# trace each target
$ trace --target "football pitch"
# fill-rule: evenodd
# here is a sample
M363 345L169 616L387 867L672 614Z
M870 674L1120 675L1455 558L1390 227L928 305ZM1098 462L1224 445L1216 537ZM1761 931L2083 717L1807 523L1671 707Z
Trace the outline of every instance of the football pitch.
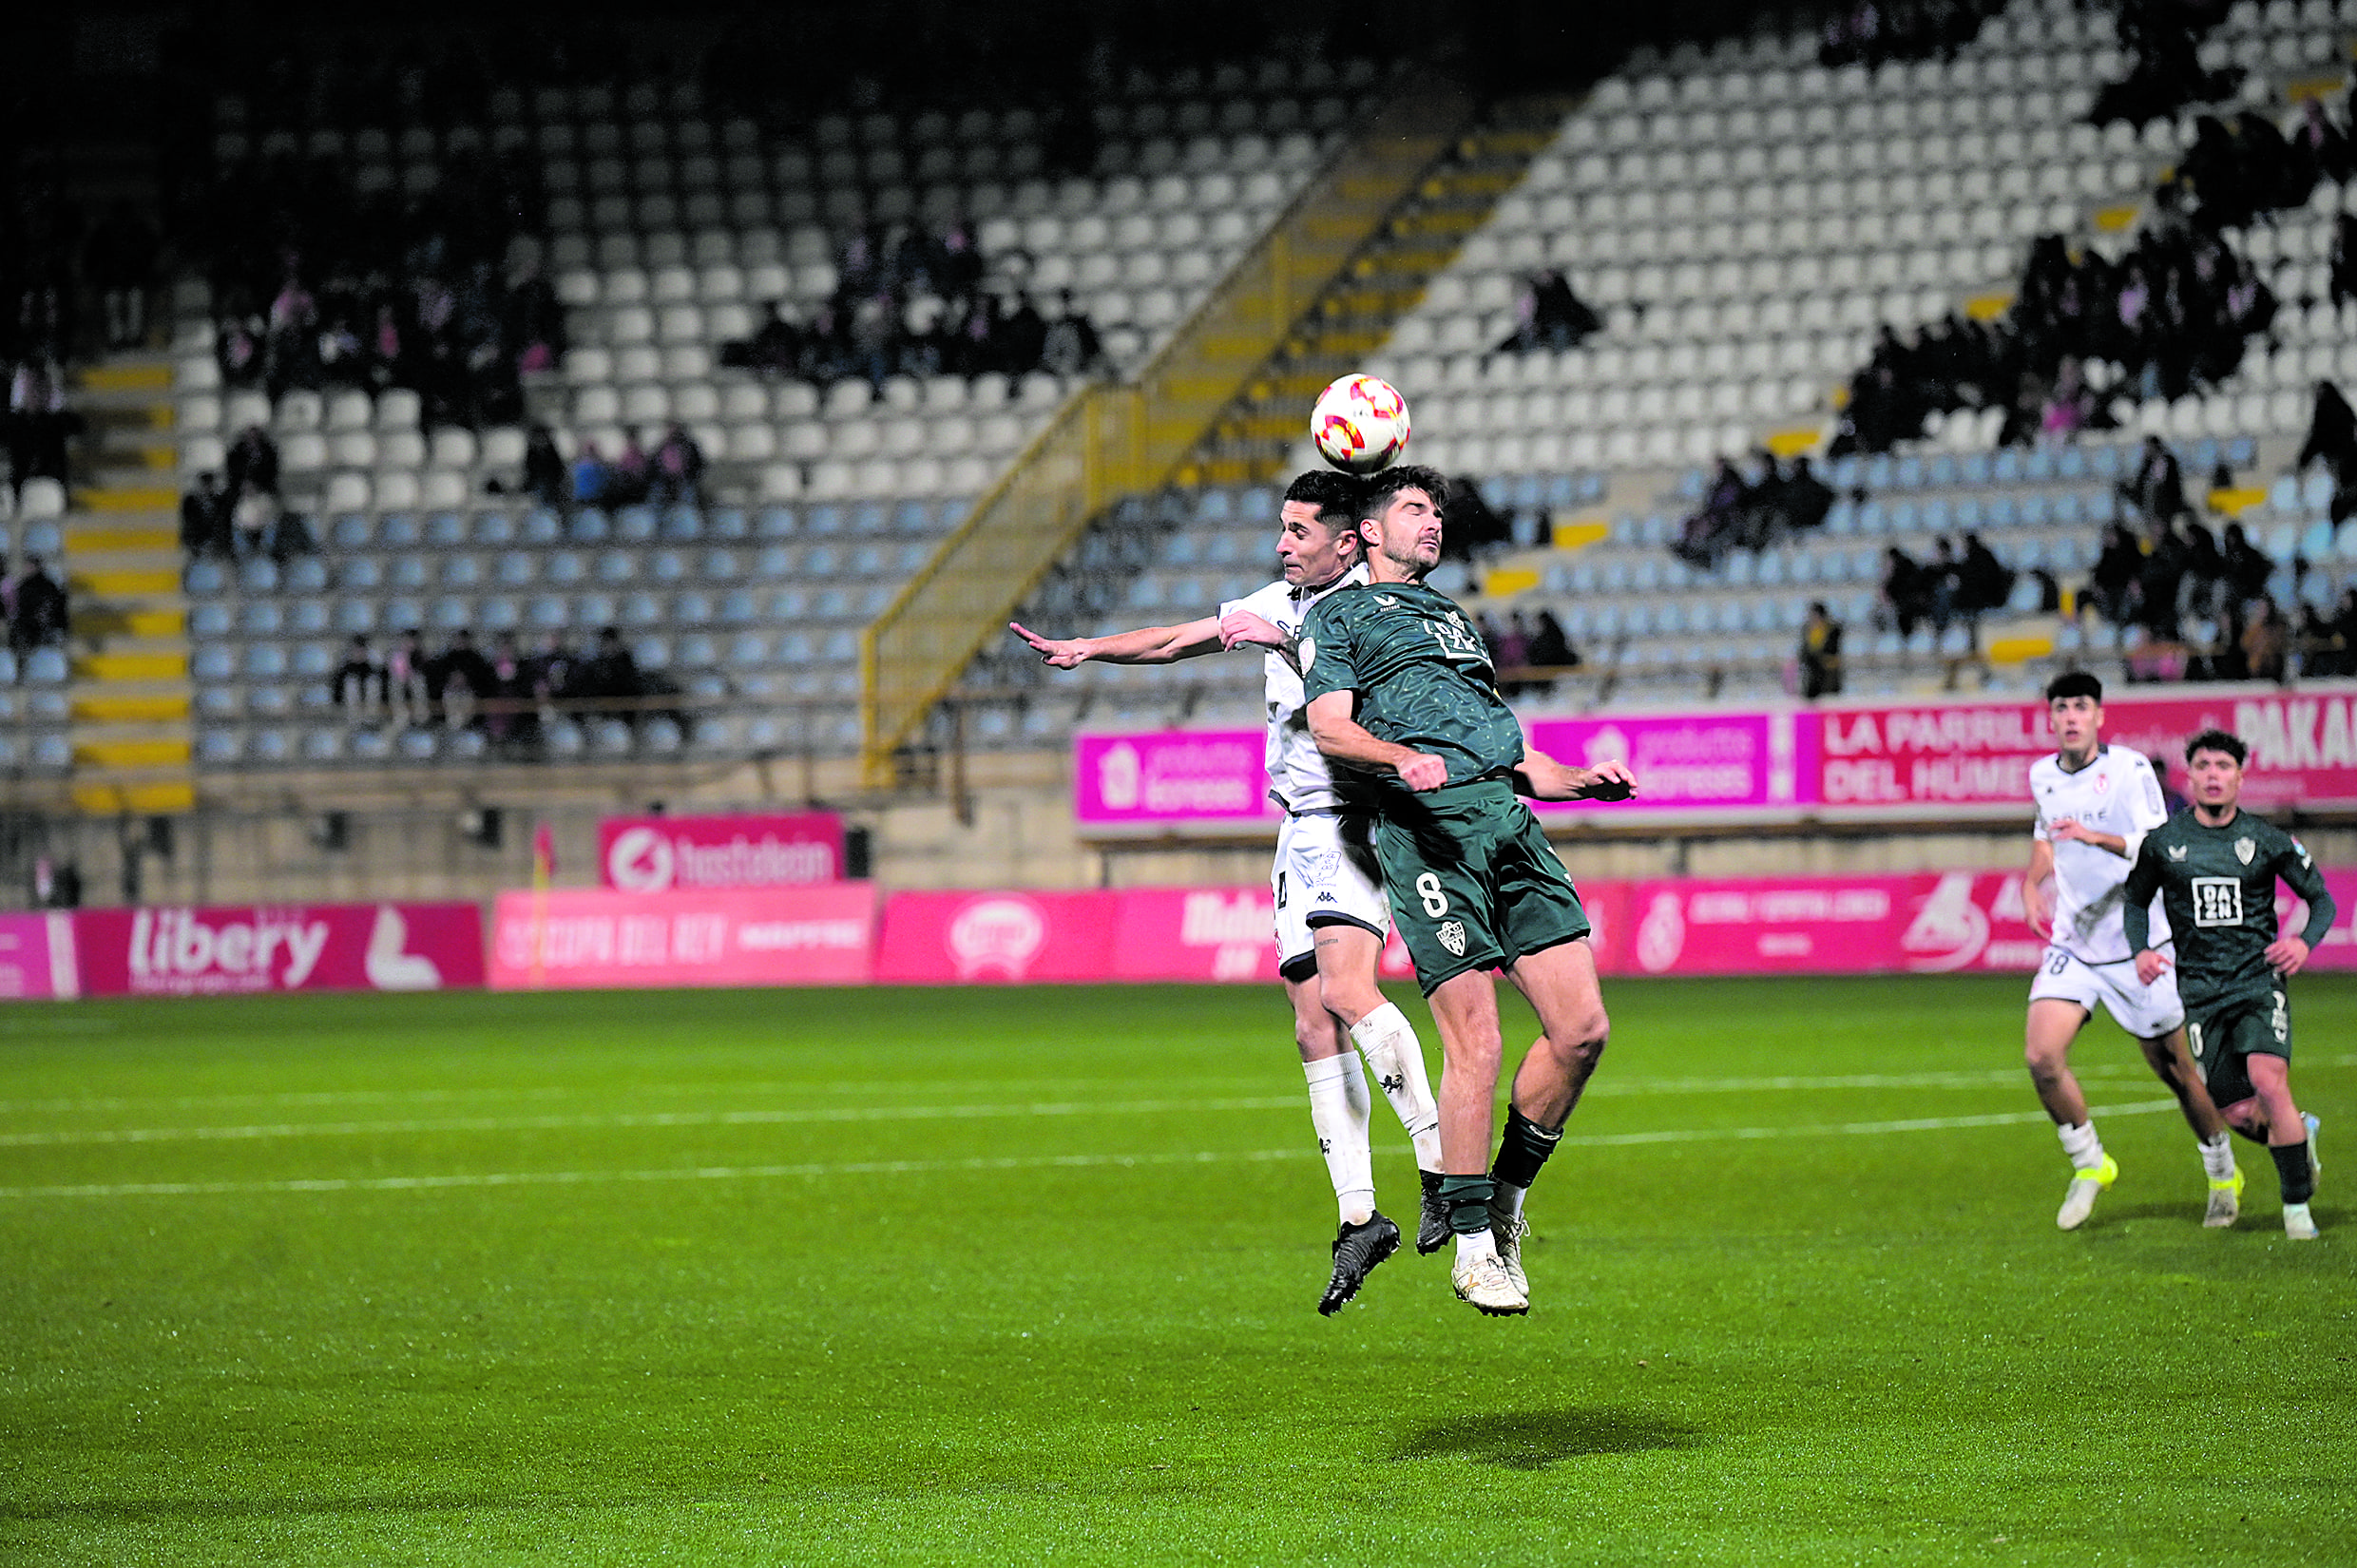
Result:
M1445 1256L1395 1255L1338 1318L1316 1315L1335 1214L1274 987L1061 988L288 999L10 1008L0 1020L0 1562L31 1564L1581 1563L2322 1563L2357 1558L2357 979L2296 983L2294 1091L2325 1121L2318 1243L2287 1243L2266 1153L2237 1142L2250 1185L2239 1230L2202 1231L2203 1180L2189 1133L2121 1032L2098 1021L2074 1055L2122 1176L2079 1233L2053 1226L2068 1170L2020 1064L2022 980L1609 982L1616 1042L1531 1202L1531 1316L1489 1321L1451 1297ZM1416 1187L1403 1135L1377 1098L1378 1196L1412 1231ZM1428 1015L1402 992L1436 1062ZM1530 1026L1510 1003L1510 1054Z

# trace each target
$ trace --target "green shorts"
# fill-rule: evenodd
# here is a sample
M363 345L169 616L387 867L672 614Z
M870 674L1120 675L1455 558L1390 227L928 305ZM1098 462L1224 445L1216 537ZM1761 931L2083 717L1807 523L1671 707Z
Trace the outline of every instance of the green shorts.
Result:
M2188 1045L2214 1103L2221 1108L2252 1099L2256 1093L2248 1072L2247 1057L2262 1053L2289 1061L2291 1053L2291 1037L2287 997L2280 988L2264 995L2246 995L2218 1001L2198 1008L2188 1007L2186 1024Z
M1525 955L1586 936L1591 928L1575 889L1536 819L1504 780L1482 780L1424 794L1389 793L1384 798L1374 839L1397 929L1411 957L1419 983L1426 995L1458 974L1510 965Z

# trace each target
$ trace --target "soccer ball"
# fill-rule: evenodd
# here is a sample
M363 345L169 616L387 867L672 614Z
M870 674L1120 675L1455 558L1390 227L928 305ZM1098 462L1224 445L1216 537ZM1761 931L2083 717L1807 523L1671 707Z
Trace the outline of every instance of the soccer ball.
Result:
M1409 411L1401 393L1387 382L1363 373L1338 377L1320 393L1313 410L1311 434L1321 455L1333 466L1351 474L1371 474L1396 461L1410 438Z

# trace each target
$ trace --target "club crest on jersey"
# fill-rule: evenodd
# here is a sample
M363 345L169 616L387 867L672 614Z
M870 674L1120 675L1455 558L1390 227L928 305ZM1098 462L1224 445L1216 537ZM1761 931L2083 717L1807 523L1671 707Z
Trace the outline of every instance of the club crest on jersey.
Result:
M2185 861L2188 852L2187 846L2172 846L2166 848L2167 858L2173 861Z
M2236 840L2232 846L2238 860L2247 867L2252 862L2256 848L2254 840L2249 837L2244 837Z
M1299 671L1306 676L1314 661L1316 651L1316 646L1313 639L1305 635L1298 639L1296 645Z
M1466 947L1466 934L1462 923L1452 919L1442 923L1437 928L1437 936L1443 947L1453 956L1463 957Z
M1301 862L1304 872L1313 885L1322 885L1332 882L1339 871L1341 861L1340 852L1335 851L1317 851L1304 855Z

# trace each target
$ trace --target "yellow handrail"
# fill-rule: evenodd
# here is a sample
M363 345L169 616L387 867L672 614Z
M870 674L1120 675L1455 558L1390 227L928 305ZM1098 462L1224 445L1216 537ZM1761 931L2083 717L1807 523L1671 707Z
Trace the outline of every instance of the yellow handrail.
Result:
M1153 358L1124 384L1090 386L1068 400L862 636L864 762L880 783L891 757L979 650L1097 514L1118 498L1160 487L1311 306L1471 120L1476 105L1462 90L1441 84L1414 98L1395 99L1293 204Z

